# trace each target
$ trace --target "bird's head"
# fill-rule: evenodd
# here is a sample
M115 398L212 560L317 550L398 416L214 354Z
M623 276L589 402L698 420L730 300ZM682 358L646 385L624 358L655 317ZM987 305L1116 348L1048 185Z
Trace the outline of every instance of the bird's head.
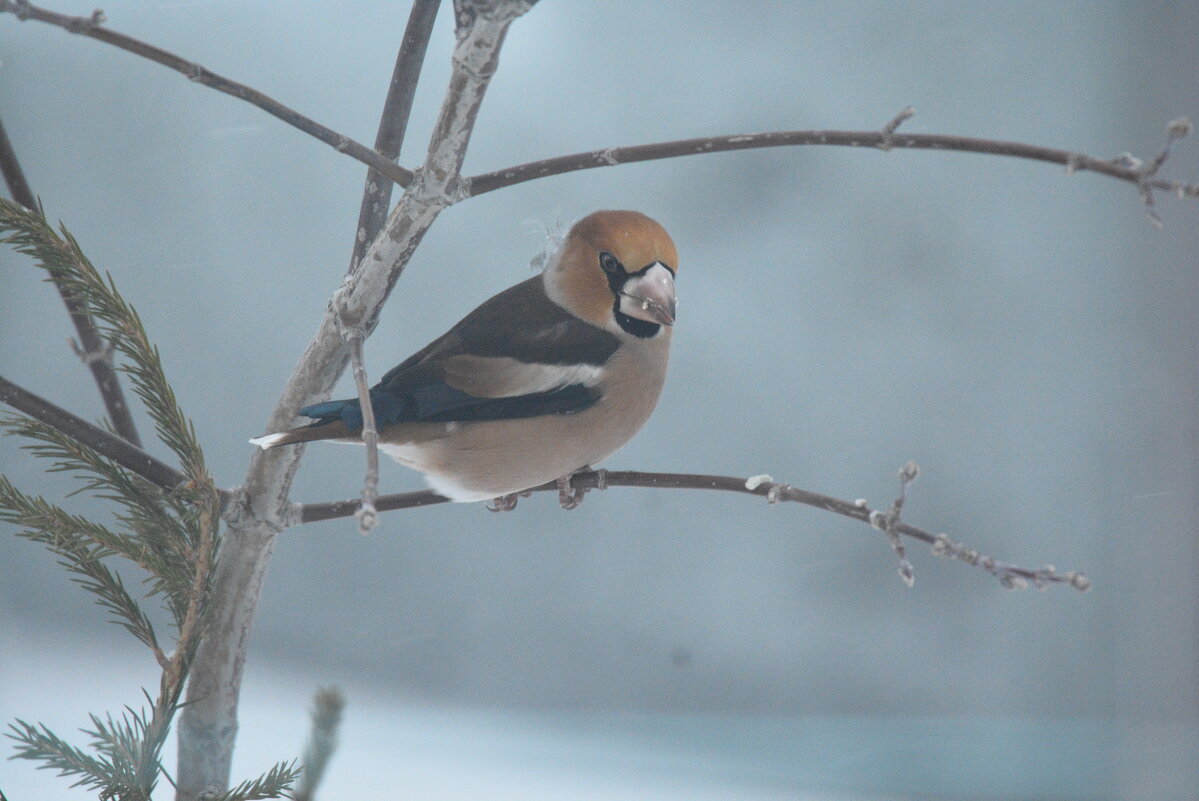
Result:
M553 300L583 320L610 331L645 338L656 336L674 323L676 309L675 280L678 264L674 243L661 225L643 214L633 211L597 211L578 221L570 230L557 257L551 261L544 278L547 292Z

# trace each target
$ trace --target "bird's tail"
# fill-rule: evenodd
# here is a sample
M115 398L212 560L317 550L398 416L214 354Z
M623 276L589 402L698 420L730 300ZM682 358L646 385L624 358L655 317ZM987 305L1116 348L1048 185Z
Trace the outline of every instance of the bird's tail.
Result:
M248 440L253 444L263 449L286 445L319 440L354 439L361 428L361 414L359 404L355 398L349 400L329 401L305 407L299 411L299 415L315 418L317 422L285 431L268 434ZM350 422L357 420L357 427L351 428L347 423L346 418L350 418Z

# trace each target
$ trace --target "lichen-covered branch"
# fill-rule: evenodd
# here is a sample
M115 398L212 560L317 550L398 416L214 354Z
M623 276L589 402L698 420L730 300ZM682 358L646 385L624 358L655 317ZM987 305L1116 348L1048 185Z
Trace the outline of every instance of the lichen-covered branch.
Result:
M368 335L374 328L388 295L430 225L453 198L473 128L509 25L532 5L526 0L511 0L476 4L460 0L456 5L458 27L450 83L424 162L359 265L334 294L324 318L266 424L270 431L288 426L302 405L326 397L346 365L348 350L341 331L359 325ZM198 801L204 793L223 790L228 784L230 761L237 728L236 709L247 645L266 568L276 538L287 522L289 488L302 452L300 447L260 451L254 455L244 485L226 510L227 530L216 575L209 633L196 657L179 734L178 801Z

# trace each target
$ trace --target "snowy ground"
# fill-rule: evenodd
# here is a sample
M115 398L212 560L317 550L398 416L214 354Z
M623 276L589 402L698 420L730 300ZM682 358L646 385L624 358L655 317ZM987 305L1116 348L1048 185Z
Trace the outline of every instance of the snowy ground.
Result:
M496 710L440 707L382 693L352 680L340 682L349 700L339 748L320 796L323 801L393 797L427 801L490 799L654 800L971 798L1024 799L1186 798L1186 787L1199 786L1194 757L1199 751L1199 727L1189 724L1130 727L1099 721L939 718L901 719L558 711ZM139 686L153 686L153 669L140 653L114 654L104 643L42 635L0 621L0 716L44 722L75 743L86 712L115 711L136 700ZM338 678L313 674L304 667L251 662L245 687L234 777L238 781L299 753L304 739L312 690ZM10 801L67 801L92 797L24 761L0 762L0 787ZM171 798L169 786L157 795Z

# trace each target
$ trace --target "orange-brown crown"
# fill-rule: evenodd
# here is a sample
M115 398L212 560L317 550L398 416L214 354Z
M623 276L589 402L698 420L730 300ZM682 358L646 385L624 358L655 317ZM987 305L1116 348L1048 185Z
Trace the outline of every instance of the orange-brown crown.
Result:
M551 297L577 316L598 326L610 328L613 320L613 296L608 279L600 265L600 253L607 252L616 257L627 273L635 273L658 261L677 273L678 266L677 250L668 233L660 224L640 212L620 210L605 210L595 212L581 219L570 229L559 257L547 268L546 287Z

